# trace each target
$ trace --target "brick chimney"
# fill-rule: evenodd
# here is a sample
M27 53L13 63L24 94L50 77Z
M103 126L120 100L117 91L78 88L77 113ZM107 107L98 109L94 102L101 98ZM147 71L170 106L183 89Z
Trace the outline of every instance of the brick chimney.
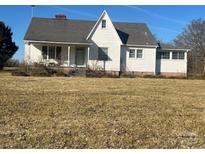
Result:
M55 17L55 19L66 19L66 15L64 14L56 14Z

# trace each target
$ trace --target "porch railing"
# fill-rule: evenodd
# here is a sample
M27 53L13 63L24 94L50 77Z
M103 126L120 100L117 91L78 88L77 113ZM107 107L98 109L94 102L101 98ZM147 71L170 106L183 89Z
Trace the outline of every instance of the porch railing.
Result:
M56 66L60 66L69 67L69 65L68 61L64 60L50 59L44 59L39 62L42 64L48 66L48 65L53 66L51 65Z

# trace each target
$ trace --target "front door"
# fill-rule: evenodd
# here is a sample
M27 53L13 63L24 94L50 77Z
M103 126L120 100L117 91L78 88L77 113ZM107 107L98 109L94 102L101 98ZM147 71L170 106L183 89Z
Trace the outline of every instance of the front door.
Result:
M76 52L76 57L75 55L76 59L76 66L84 66L85 62L85 51L82 49L77 49Z

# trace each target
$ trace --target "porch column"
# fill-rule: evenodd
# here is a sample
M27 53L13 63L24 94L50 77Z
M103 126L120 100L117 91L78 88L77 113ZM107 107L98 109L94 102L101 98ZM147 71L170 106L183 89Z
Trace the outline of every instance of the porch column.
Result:
M87 63L86 64L88 68L89 62L89 57L90 47L88 45L87 50Z
M67 58L68 64L69 67L70 65L70 46L68 46L68 51L67 55L68 59Z
M170 59L172 59L173 52L170 52Z

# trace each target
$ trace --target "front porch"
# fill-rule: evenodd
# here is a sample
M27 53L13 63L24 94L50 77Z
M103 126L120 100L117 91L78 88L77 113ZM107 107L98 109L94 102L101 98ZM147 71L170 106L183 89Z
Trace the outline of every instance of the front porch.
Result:
M34 44L32 45L40 50L39 57L37 61L46 65L51 65L63 67L78 68L83 68L87 67L89 56L89 45L87 44L64 44L38 43L32 43Z

